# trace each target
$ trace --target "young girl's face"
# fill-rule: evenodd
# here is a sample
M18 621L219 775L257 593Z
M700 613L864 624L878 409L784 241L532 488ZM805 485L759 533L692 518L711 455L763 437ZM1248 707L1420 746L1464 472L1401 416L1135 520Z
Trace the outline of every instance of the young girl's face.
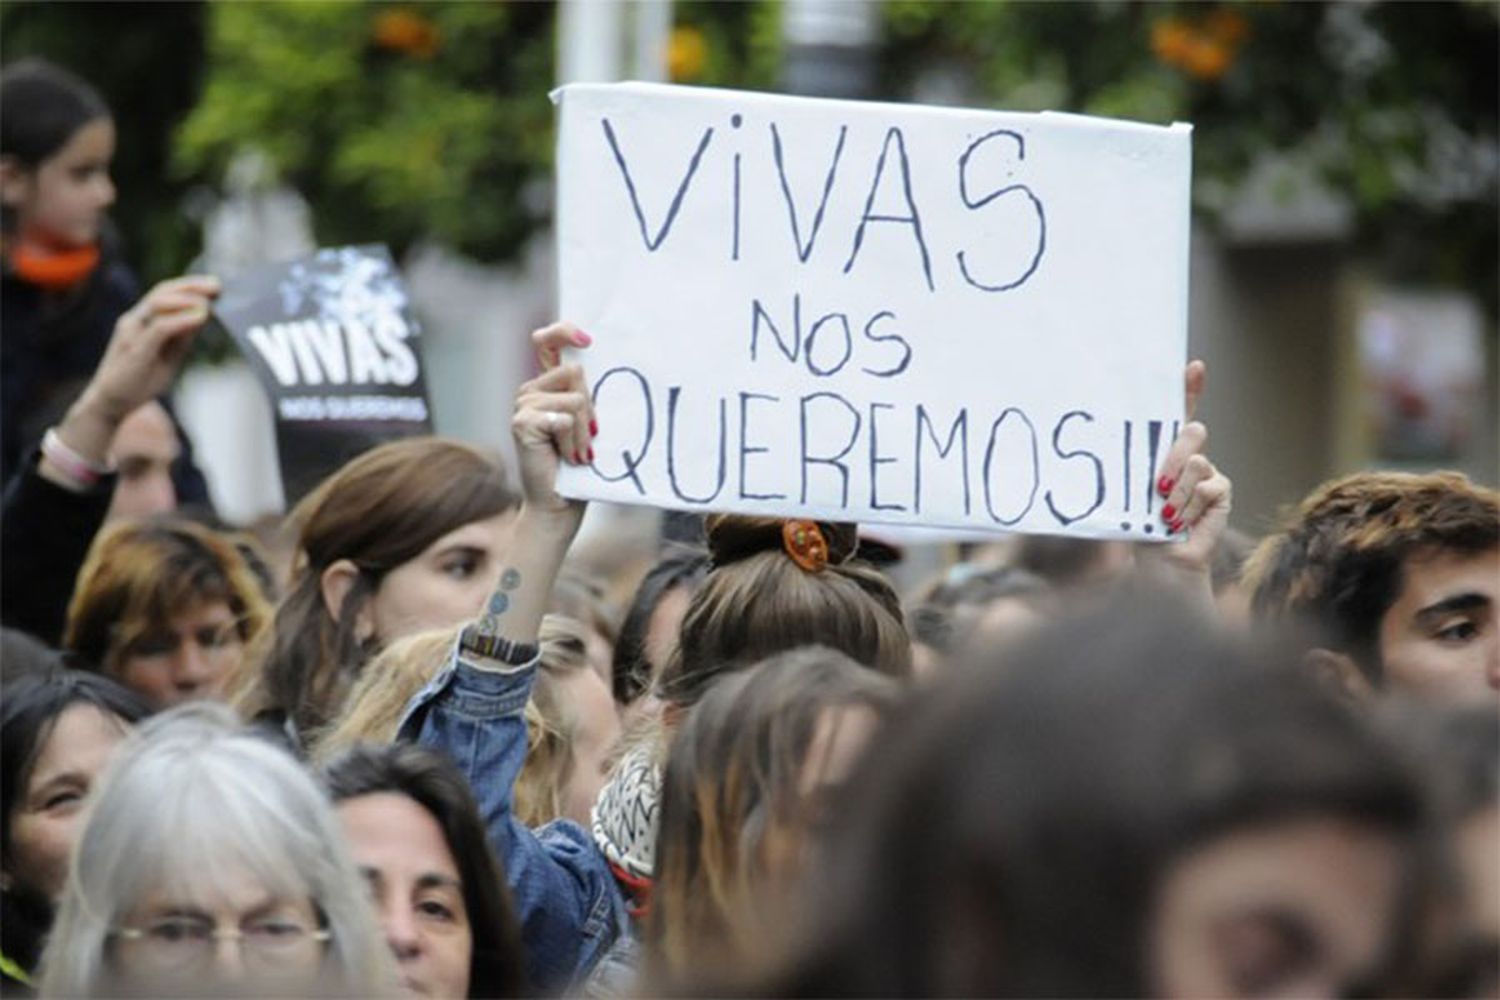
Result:
M98 239L105 211L114 202L116 191L108 172L115 148L115 129L112 120L100 117L79 128L61 148L32 171L25 171L6 192L6 200L16 211L18 226L23 238L66 248L87 246Z

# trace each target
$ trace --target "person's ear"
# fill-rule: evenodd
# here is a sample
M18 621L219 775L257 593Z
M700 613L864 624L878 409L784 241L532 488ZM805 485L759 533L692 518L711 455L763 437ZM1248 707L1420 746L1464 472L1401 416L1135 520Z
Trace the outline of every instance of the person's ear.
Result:
M334 622L338 622L349 594L360 580L361 571L350 559L340 559L328 566L323 572L320 579L320 589L325 610ZM354 625L354 638L362 644L369 639L374 631L369 605L367 601L357 610Z
M1319 647L1309 650L1304 657L1304 662L1318 681L1339 696L1358 703L1368 702L1374 698L1375 692L1367 677L1353 658L1347 654Z
M0 199L5 206L14 208L20 205L30 196L32 176L31 171L27 170L14 155L0 155Z

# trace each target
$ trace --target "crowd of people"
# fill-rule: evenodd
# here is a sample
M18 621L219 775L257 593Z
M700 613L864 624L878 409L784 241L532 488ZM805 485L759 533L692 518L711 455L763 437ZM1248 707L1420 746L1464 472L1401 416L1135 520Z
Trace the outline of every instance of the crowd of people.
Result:
M1497 996L1500 977L1500 494L1456 474L1357 473L1318 487L1260 540L1230 529L1231 488L1192 413L1206 372L1188 365L1186 422L1157 473L1166 545L1030 537L966 546L940 576L903 595L854 524L712 514L690 544L660 543L647 562L601 579L577 538L585 505L556 491L561 465L587 463L599 425L583 365L561 360L593 339L567 322L533 332L537 372L514 396L515 467L459 441L421 437L382 444L344 464L286 516L291 559L216 521L166 397L219 288L215 278L186 275L139 295L107 228L114 129L105 102L72 74L31 60L0 77L0 179L4 210L3 692L0 696L0 986L6 995L467 997L712 995Z

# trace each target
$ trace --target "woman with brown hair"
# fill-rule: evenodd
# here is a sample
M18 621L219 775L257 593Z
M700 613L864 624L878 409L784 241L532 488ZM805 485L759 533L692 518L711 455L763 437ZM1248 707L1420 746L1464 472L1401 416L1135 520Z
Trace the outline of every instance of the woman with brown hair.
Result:
M159 708L195 698L222 696L226 682L242 664L248 647L270 622L270 608L259 581L236 546L215 532L188 521L121 522L106 529L96 540L80 572L68 615L63 647L80 657L83 666L99 670L128 686Z
M856 560L856 525L730 515L711 515L705 524L712 566L701 589L693 596L683 619L676 649L663 668L653 691L662 705L658 718L638 725L593 809L592 834L640 913L651 897L661 772L674 726L716 680L773 655L808 645L823 645L880 674L903 681L911 674L911 646L895 591L882 574Z
M673 739L663 779L658 866L647 936L656 980L670 981L723 962L741 968L780 916L776 902L802 870L808 832L822 824L829 802L900 693L900 686L830 649L811 647L779 655L716 682L687 715Z
M233 701L243 714L283 726L298 745L336 715L347 691L371 655L396 638L422 631L455 625L478 613L495 582L509 538L517 501L497 460L463 443L437 438L410 438L384 444L352 460L305 498L290 517L300 528L298 567L265 641L234 685Z

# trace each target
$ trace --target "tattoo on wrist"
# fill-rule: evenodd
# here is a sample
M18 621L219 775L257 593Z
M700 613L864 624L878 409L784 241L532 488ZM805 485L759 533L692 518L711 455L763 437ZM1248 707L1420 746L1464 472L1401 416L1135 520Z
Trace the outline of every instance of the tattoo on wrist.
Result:
M502 574L499 588L492 593L482 614L463 630L461 642L465 649L482 656L519 666L531 661L538 655L538 647L533 643L517 643L501 635L501 619L510 608L511 600L509 593L519 587L522 581L520 571L508 567Z

